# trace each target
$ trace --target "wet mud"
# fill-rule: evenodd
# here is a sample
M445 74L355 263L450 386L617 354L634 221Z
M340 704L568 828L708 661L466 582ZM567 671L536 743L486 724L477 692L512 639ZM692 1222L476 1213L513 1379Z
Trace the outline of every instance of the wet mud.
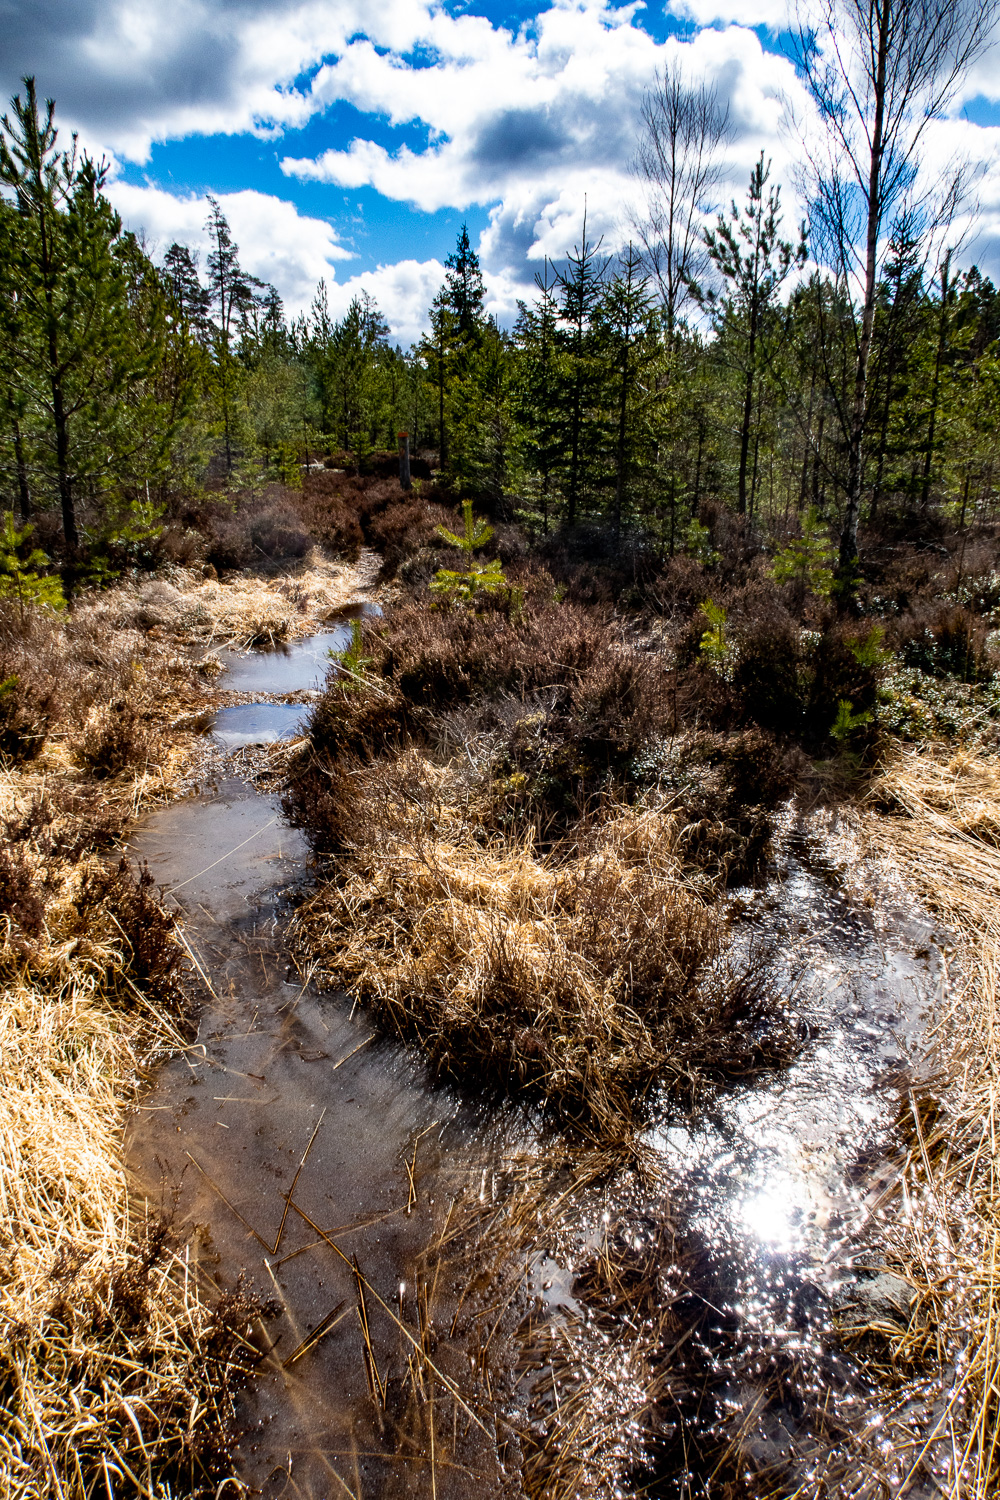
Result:
M437 1264L435 1336L429 1330L426 1248L447 1219L455 1192L531 1137L531 1126L431 1083L416 1053L382 1037L346 995L320 993L292 967L282 941L290 900L309 876L306 846L281 820L276 801L225 771L213 785L144 819L131 844L179 909L205 1000L196 1045L165 1063L135 1117L127 1148L137 1190L189 1240L197 1271L222 1289L240 1276L274 1305L261 1330L261 1369L243 1399L233 1464L244 1481L263 1496L494 1496L522 1494L517 1412L471 1410L455 1395L472 1388L469 1345L447 1337L447 1309L463 1292ZM696 1301L683 1354L664 1353L659 1378L674 1412L634 1432L633 1492L684 1497L712 1493L711 1466L737 1428L747 1475L769 1472L774 1493L810 1493L809 1456L824 1439L814 1414L832 1399L869 1401L869 1385L832 1335L830 1308L850 1274L860 1235L895 1176L891 1127L945 979L941 935L902 894L858 885L855 853L834 827L790 818L778 841L778 865L764 890L735 893L731 913L735 945L766 942L777 982L791 994L806 1040L797 1062L753 1089L722 1091L695 1115L664 1098L645 1138L661 1168L657 1203L615 1202L614 1183L602 1188L600 1215L579 1234L580 1265L536 1264L535 1328L583 1327L606 1339L600 1292L586 1268L587 1248L612 1232L635 1247L654 1242L667 1218L675 1228L654 1277L661 1302ZM243 693L292 695L319 685L330 643L313 642L234 661L220 686ZM513 1405L539 1426L540 1374L519 1380ZM764 1373L794 1345L793 1373L765 1389ZM697 1369L701 1385L689 1415L683 1405ZM435 1433L436 1387L448 1433ZM242 706L304 712L301 703Z

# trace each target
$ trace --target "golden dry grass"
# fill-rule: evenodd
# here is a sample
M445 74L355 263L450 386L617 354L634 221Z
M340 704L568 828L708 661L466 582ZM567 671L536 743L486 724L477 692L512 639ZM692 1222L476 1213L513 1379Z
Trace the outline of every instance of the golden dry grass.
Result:
M753 961L739 970L722 960L722 919L686 879L673 849L684 828L669 808L605 808L569 854L541 855L529 832L487 838L457 766L437 766L414 750L345 777L341 805L349 842L334 875L301 907L295 924L295 939L322 976L367 1000L397 1034L417 1037L437 1070L453 1076L547 1101L567 1120L604 1140L630 1141L641 1099L658 1078L690 1092L704 1076L745 1076L787 1058L797 1044L780 1002Z
M998 1177L1000 1065L998 1002L1000 987L1000 769L993 759L963 750L957 752L905 750L895 754L872 786L865 829L871 848L899 867L909 885L942 917L959 939L955 982L933 1032L945 1079L936 1089L910 1093L902 1118L910 1147L901 1186L901 1211L890 1216L895 1250L922 1295L909 1333L892 1343L887 1361L904 1373L927 1354L954 1375L932 1423L912 1455L912 1472L931 1455L945 1468L944 1492L952 1500L983 1500L996 1494L1000 1473L1000 1184Z
M135 884L91 855L62 857L60 815L35 834L19 836L4 849L5 870L16 869L42 907L41 920L20 920L39 906L16 901L0 921L0 1298L0 1496L5 1500L81 1500L84 1495L199 1493L223 1476L210 1474L219 1437L230 1419L232 1381L243 1373L252 1308L207 1302L182 1248L173 1248L159 1225L133 1222L122 1155L125 1115L140 1091L144 1061L154 1051L184 1045L181 996L172 977L179 955L171 956L170 920L149 906L132 907L142 931L122 904L136 901ZM5 820L38 806L10 773L2 781ZM158 953L162 982L150 991L138 948L144 940L168 946Z
M215 1492L229 1473L217 1450L231 1415L232 1389L254 1358L247 1343L255 1309L243 1298L220 1298L193 1275L186 1246L173 1246L158 1225L133 1221L122 1154L127 1112L138 1096L147 1058L185 1043L173 999L159 1004L144 983L137 952L121 924L97 849L113 844L141 810L173 795L195 740L173 724L209 701L211 684L197 668L205 644L299 633L355 597L366 573L311 559L288 577L214 582L183 575L117 588L81 601L71 616L38 617L8 636L19 676L38 668L56 685L55 710L42 720L45 739L23 765L0 767L0 848L9 887L0 930L0 1500L81 1500L95 1494L161 1496ZM88 878L97 885L97 903L84 897ZM23 885L20 903L10 881Z
M82 608L106 630L138 629L155 639L163 636L211 644L225 642L241 648L307 635L332 614L359 601L378 575L379 559L365 551L356 564L332 562L314 548L301 563L290 565L273 577L255 573L237 574L222 581L183 569L173 570L166 576L126 585L89 598Z
M190 1273L184 1253L146 1238L146 1226L132 1223L121 1153L124 1108L135 1095L141 1062L154 1041L160 1046L175 1034L167 1017L150 1009L109 1007L107 971L125 972L124 956L107 943L82 962L63 942L48 953L49 981L42 987L26 972L6 984L0 1015L0 1221L3 1278L0 1290L0 1367L4 1412L0 1422L0 1496L75 1499L106 1488L106 1493L166 1494L171 1477L192 1492L209 1482L198 1450L230 1420L228 1382L215 1383L204 1356L217 1322Z

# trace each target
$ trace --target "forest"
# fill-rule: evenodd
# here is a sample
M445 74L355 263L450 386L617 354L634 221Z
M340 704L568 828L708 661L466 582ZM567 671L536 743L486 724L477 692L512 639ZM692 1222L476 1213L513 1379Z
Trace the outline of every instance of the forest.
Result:
M927 141L994 33L988 0L828 1L789 43L812 114L787 184L755 143L743 182L730 176L737 127L720 92L669 64L644 92L630 170L634 193L613 234L582 227L506 320L491 313L489 277L463 224L417 343L402 349L374 298L321 282L302 313L246 268L219 198L206 197L205 249L146 243L115 211L110 169L60 132L55 104L26 76L0 128L0 1500L180 1500L233 1494L707 1500L990 1500L1000 1481L1000 1192L996 1153L1000 1091L1000 291L973 258L982 163L956 160L932 179Z
M557 533L587 535L595 557L625 559L650 576L678 556L714 568L713 517L731 511L747 543L775 556L779 580L794 575L815 594L854 596L858 527L871 550L920 537L930 548L996 520L1000 295L974 265L963 267L943 225L903 194L882 208L884 242L868 305L858 307L846 265L825 264L824 226L789 225L763 153L743 193L704 234L694 232L728 128L719 104L666 79L651 100L637 165L652 207L618 255L583 234L559 268L546 263L511 329L488 317L480 262L463 228L418 346L393 346L384 316L366 294L335 319L321 282L309 312L288 320L277 291L244 271L223 212L211 203L207 264L174 243L155 262L106 201L102 166L58 146L52 104L40 109L31 83L5 123L0 210L4 381L0 446L9 579L24 571L61 579L66 591L127 570L184 560L205 543L184 520L205 501L234 513L269 485L299 488L310 463L364 474L394 451L403 430L427 478L536 540ZM664 171L686 131L688 162L683 171ZM856 394L863 338L868 337L860 418ZM261 549L280 554L280 526Z

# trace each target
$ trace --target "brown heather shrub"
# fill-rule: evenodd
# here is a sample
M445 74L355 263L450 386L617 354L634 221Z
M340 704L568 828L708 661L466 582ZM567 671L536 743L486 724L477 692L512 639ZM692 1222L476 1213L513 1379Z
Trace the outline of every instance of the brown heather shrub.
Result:
M312 539L304 528L294 507L289 501L269 505L253 514L249 521L249 534L254 551L270 561L299 559L304 556L312 544Z
M351 561L356 560L365 541L357 509L346 501L337 482L342 476L323 472L304 476L302 490L294 494L293 501L299 518L317 544L334 554Z
M320 849L338 847L336 797L331 791L331 774L346 755L366 761L390 746L438 738L441 716L471 707L462 731L488 751L495 817L502 823L529 817L540 827L577 816L590 800L617 779L630 776L630 765L644 748L667 732L672 711L663 668L655 659L626 648L609 616L577 605L552 603L547 584L528 578L529 599L518 617L501 606L479 612L404 604L392 610L385 622L365 627L365 651L373 661L367 686L333 680L312 714L309 745L293 766L285 809Z
M157 900L154 878L145 864L135 877L127 859L122 857L115 865L92 867L85 872L76 901L80 933L88 937L107 928L106 914L112 917L109 936L116 945L126 944L124 959L130 981L163 1007L183 1015L188 1013L189 1005L180 984L185 952L177 940L175 918Z
M756 725L786 742L798 743L812 752L829 753L832 747L831 734L841 701L849 703L854 716L871 715L867 724L859 724L852 741L854 751L870 753L878 742L876 710L883 663L881 628L870 621L844 620L828 612L816 631L804 631L769 585L754 584L715 600L728 611L725 628L729 658L721 665L710 661L700 646L710 621L698 609L678 637L675 649L682 722L696 722L718 732Z
M425 482L419 491L403 492L394 473L367 475L326 471L305 473L302 491L294 502L304 523L319 543L349 558L355 558L364 543L382 554L385 577L393 577L402 564L428 548L447 551L436 534L436 527L442 523L454 528L456 522L453 512L437 503L440 493L437 486Z
M0 757L16 765L33 759L41 752L51 725L58 719L64 708L66 695L65 671L54 648L48 623L33 612L22 620L17 609L0 604Z
M453 530L458 524L453 513L440 505L428 503L421 498L392 500L383 510L371 514L366 529L371 545L382 553L385 576L393 576L405 561L428 549L441 555L441 560L454 553L437 534L437 527L442 524Z
M613 671L617 661L627 673L631 670L609 614L566 602L558 604L538 595L534 579L526 579L528 596L523 611L513 618L504 601L476 612L463 609L429 608L423 603L405 604L391 612L381 643L383 671L416 706L444 708L492 694L511 693L523 698L542 689L573 687L582 683L596 661ZM600 694L595 682L590 691Z
M76 758L81 767L98 779L107 779L128 771L142 771L151 761L155 763L159 747L159 738L152 726L145 722L138 710L123 699L115 699L111 703L95 705L91 710L75 743Z
M770 858L775 811L792 795L800 769L798 755L783 750L771 735L756 728L726 735L699 732L685 735L672 742L660 765L659 786L679 822L674 851L687 869L701 870L723 885L732 886L756 882L764 876Z
M51 867L54 861L78 862L84 855L105 849L120 838L128 821L130 810L124 803L103 801L95 807L92 800L65 787L55 787L35 794L23 808L0 821L0 836L11 846L23 845L32 848L40 858L47 875L56 873Z
M300 558L309 550L312 540L299 514L293 492L274 485L266 488L262 496L239 498L232 507L220 501L213 502L202 509L201 524L206 537L205 559L222 572L266 563Z
M0 848L0 918L8 918L27 936L37 936L42 930L45 912L44 903L38 890L33 866L23 849L8 845Z
M806 713L804 674L806 670L805 653L797 624L779 605L764 613L744 616L731 630L736 658L731 680L744 720L790 738L801 735Z
M957 604L934 601L916 605L890 627L888 639L905 664L938 677L954 677L965 682L981 681L993 675L987 649L987 626L970 608Z

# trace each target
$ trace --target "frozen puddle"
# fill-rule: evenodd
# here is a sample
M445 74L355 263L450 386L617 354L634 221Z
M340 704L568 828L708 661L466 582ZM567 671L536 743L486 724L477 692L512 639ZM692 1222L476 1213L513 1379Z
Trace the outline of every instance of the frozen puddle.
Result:
M295 738L305 732L305 721L308 710L303 704L252 703L225 707L217 712L210 727L211 736L224 751L229 752L252 745L268 744Z

